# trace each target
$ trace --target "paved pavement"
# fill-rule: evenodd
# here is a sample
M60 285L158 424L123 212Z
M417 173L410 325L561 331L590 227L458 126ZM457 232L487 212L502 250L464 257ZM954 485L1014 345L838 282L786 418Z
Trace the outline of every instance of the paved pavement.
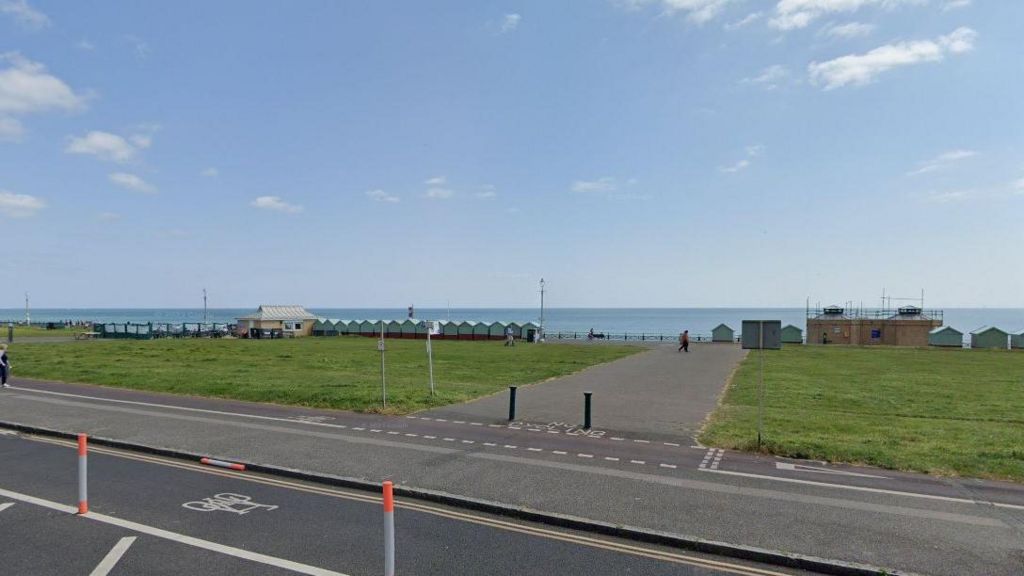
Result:
M517 389L517 419L530 423L577 425L583 422L584 390L593 392L592 425L609 432L664 437L687 437L682 440L690 443L706 417L714 408L729 376L747 353L734 344L693 344L689 353L680 353L674 345L655 347L648 351L614 362L593 367L572 375ZM435 409L422 414L433 418L482 420L488 422L499 422L507 419L509 404L508 391L466 403Z
M3 573L43 575L120 574L307 574L325 576L381 574L383 561L383 508L376 495L206 467L93 446L89 458L89 514L74 515L76 451L71 441L2 435L0 442L0 533ZM549 574L555 571L572 574L616 575L623 574L709 576L736 574L755 576L787 576L797 572L719 559L609 538L601 538L398 498L395 513L397 574Z
M1016 484L941 478L879 470L755 456L691 446L683 436L600 429L588 432L556 422L515 422L427 413L398 418L145 393L88 386L15 380L16 388L0 393L0 420L106 437L233 460L274 465L377 482L388 477L399 484L685 536L937 575L982 574L1016 576L1024 571L1024 488ZM639 355L670 363L671 356Z

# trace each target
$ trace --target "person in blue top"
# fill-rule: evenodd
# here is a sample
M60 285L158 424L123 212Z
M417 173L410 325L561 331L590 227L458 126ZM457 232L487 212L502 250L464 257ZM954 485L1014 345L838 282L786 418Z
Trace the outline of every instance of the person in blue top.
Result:
M7 352L7 344L0 344L0 384L4 388L8 388L10 387L7 381L10 368L10 364Z

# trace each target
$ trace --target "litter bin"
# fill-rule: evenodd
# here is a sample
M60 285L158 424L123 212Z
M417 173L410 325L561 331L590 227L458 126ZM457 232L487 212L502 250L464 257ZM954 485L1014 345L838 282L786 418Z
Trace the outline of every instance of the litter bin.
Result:
M536 330L532 329L528 329L527 334L527 342L531 343L535 342L536 336Z

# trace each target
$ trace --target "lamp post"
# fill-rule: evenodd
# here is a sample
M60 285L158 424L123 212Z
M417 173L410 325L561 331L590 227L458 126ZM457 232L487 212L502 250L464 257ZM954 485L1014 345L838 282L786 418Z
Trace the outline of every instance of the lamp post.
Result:
M545 282L543 278L541 278L539 283L540 285L541 302L540 313L540 323L539 328L538 341L544 341L544 302Z

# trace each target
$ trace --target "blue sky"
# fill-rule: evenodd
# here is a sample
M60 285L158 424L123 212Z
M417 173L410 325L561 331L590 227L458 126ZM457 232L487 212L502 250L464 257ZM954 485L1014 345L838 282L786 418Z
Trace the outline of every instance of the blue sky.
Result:
M1024 59L1019 38L1024 3L972 0L596 0L585 2L201 2L145 3L0 0L0 308L20 306L28 290L36 307L198 306L205 286L215 307L286 303L337 307L534 306L540 277L546 278L550 307L799 306L811 302L876 301L881 292L915 295L925 288L928 306L1023 306L1024 268L1020 263L1024 195Z

